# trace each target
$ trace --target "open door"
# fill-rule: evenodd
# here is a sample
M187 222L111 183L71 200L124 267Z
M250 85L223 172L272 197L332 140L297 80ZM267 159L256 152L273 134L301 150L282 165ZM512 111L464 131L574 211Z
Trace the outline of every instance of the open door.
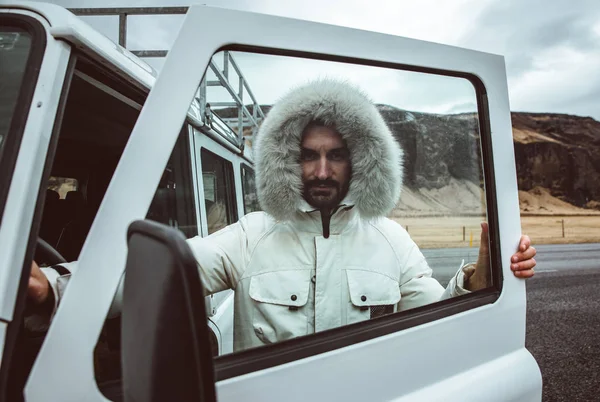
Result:
M203 401L210 402L215 401L214 375L211 361L211 353L202 285L199 278L196 260L184 237L179 231L164 225L150 221L135 221L130 227L128 233L128 252L124 285L121 339L124 401Z
M285 18L199 6L191 6L176 41L135 125L79 258L79 269L72 277L26 387L26 394L29 401L64 400L105 401L96 384L91 357L127 261L127 232L131 222L145 217L162 173L192 102L216 52L231 51L331 62L458 79L470 85L475 111L458 120L468 120L473 134L462 137L422 136L418 141L444 139L443 149L467 148L473 151L474 195L485 219L489 222L489 253L491 280L487 288L428 305L367 320L362 318L379 314L360 290L375 291L373 283L390 284L388 277L365 276L360 266L344 267L348 325L280 342L269 342L268 321L254 325L265 311L311 315L305 305L311 289L311 277L305 272L292 272L299 289L280 286L278 272L254 282L252 299L261 304L244 328L234 328L235 336L246 330L265 339L265 345L214 359L199 352L201 374L215 367L215 385L220 401L251 400L271 401L348 400L540 401L541 397L541 375L535 360L525 348L525 284L512 275L509 259L516 249L521 234L511 125L504 60L499 56L393 36ZM153 359L160 361L171 351L151 340L136 346L130 336L140 329L129 324L124 325L124 341L134 348L125 353L125 389L153 392L142 389L149 384L134 385L137 377L151 381L155 376ZM153 236L129 237L131 250L141 254L139 260L128 260L138 270L152 271L147 265L164 266L164 273L181 268L174 243L156 244ZM168 302L169 286L156 287L156 316L139 316L149 326L159 324L162 304ZM126 366L145 352L149 354L140 374ZM191 311L187 304L191 299L178 299L180 314ZM208 377L202 377L202 392L208 396L211 388ZM164 327L164 337L173 338L176 328ZM449 120L436 115L435 123L443 127ZM403 122L415 122L415 114L407 113ZM428 149L429 142L419 142L414 149ZM433 85L421 87L418 93L428 92ZM137 291L130 287L132 303ZM152 243L157 250L144 251ZM406 161L416 165L424 159ZM451 160L464 160L462 153ZM390 304L383 299L376 299L382 305Z

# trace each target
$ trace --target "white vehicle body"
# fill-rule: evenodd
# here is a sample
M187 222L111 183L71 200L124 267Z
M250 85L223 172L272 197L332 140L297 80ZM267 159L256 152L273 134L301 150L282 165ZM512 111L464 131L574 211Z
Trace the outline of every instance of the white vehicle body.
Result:
M141 60L99 34L68 11L56 6L40 3L17 3L0 7L0 16L26 18L36 23L45 42L36 85L30 101L20 144L15 150L15 167L5 174L11 175L0 227L0 344L6 357L16 335L6 336L22 317L28 270L31 261L41 213L40 201L49 172L47 158L53 158L53 129L60 116L61 94L73 68L73 55L114 74L123 83L150 93L143 105L78 70L77 77L141 111L80 253L78 271L72 277L23 391L27 401L107 401L96 383L92 356L123 272L126 256L125 234L131 221L145 217L183 124L193 170L192 180L195 197L196 234L208 235L205 195L201 155L203 149L231 163L237 216L245 209L241 165L252 166L252 160L239 148L207 126L202 114L189 106L213 53L232 44L251 49L359 61L366 63L450 73L478 79L485 96L481 98L483 119L489 126L489 185L500 195L491 222L502 281L498 288L448 307L439 319L426 319L419 325L419 318L370 338L358 330L338 334L339 342L327 341L329 346L319 349L307 340L303 348L285 351L283 361L272 355L258 363L250 356L237 364L235 354L225 360L216 384L218 400L348 400L541 401L541 374L535 360L525 348L525 283L513 277L508 261L520 237L519 209L505 68L503 57L415 40L285 18L197 6L192 6L159 77ZM232 352L232 291L210 297L210 324L219 341L219 355ZM8 370L12 359L2 359L3 371ZM220 29L224 20L234 29Z

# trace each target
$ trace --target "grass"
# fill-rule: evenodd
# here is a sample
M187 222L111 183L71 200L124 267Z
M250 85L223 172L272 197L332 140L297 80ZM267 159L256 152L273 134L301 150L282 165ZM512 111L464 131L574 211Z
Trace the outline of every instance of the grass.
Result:
M440 216L438 217L403 217L393 218L405 228L420 248L473 247L479 247L481 229L480 224L485 217L473 216ZM560 244L600 242L600 216L586 216L557 215L553 216L521 216L521 231L532 239L533 244ZM564 223L564 237L563 234L563 221Z

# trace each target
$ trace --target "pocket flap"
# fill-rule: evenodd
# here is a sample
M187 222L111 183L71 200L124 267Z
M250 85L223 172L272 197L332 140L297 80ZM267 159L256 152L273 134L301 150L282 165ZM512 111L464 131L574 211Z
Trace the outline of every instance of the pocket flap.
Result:
M286 270L259 274L251 277L249 289L249 296L254 300L260 302L299 307L307 304L310 284L311 275L311 270Z
M351 301L353 305L360 307L369 306L392 305L398 303L401 297L399 283L386 275L371 271L361 270L346 270Z

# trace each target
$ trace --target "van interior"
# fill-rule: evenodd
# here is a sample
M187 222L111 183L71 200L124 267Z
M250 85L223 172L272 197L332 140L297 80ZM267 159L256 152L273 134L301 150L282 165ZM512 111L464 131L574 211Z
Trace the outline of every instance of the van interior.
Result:
M77 260L86 238L147 95L147 89L138 86L103 68L82 56L78 56L63 89L63 102L56 119L48 158L53 158L45 191L45 198L34 260L42 267ZM151 220L177 227L189 238L198 234L195 212L190 213L189 200L190 185L175 186L177 182L190 181L190 151L186 135L180 135L166 167L146 217ZM95 351L94 364L97 380L101 390L110 389L111 381L120 379L120 318L107 319ZM45 331L33 332L23 331L15 354L20 366L13 371L12 387L21 391L45 337ZM217 343L214 333L210 341Z

